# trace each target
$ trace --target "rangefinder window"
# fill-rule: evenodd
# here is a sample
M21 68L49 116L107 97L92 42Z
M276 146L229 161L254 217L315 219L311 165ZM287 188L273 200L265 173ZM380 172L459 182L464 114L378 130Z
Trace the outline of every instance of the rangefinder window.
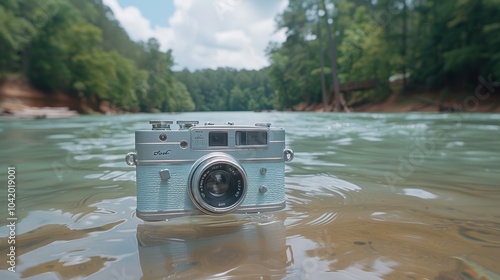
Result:
M228 146L228 133L226 132L219 132L211 131L213 132L209 132L209 146Z
M236 131L236 145L240 145L244 146L247 145L251 146L256 145L267 145L267 131L263 130L265 131Z

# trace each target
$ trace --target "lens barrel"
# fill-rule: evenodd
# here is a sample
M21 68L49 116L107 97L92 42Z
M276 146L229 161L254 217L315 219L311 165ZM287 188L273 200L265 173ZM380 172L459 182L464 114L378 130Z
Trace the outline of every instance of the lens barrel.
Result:
M242 203L245 197L247 189L247 177L245 172L237 160L225 153L211 153L199 159L193 166L188 178L188 192L191 199L195 206L204 213L215 215L231 213Z

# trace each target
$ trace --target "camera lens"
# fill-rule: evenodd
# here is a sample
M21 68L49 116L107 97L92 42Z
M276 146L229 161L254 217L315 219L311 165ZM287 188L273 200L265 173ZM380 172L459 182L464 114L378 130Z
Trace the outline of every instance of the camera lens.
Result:
M234 211L243 201L246 194L247 184L247 178L243 169L237 161L229 155L222 153L213 153L203 157L196 162L191 170L188 181L189 182L188 191L192 201L198 209L207 214L224 214Z
M214 196L219 197L225 194L230 186L230 182L231 178L229 173L221 170L219 170L209 174L205 184L208 191Z

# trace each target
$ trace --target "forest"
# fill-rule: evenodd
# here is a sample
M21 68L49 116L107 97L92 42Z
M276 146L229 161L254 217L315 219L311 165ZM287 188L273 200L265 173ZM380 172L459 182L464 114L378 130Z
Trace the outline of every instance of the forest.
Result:
M179 72L174 72L174 76L185 85L193 100L198 111L239 111L248 110L252 111L269 110L274 109L273 102L274 92L270 84L268 70L267 68L259 70L237 70L229 68L219 68L215 70L207 69L191 72L186 69Z
M0 83L10 77L23 79L47 94L60 91L89 103L107 101L120 110L134 112L220 111L288 109L302 103L321 103L325 111L342 111L345 106L384 101L395 90L394 81L398 81L398 90L404 96L420 91L434 91L438 100L466 93L473 93L480 78L495 82L500 72L500 0L469 0L447 1L412 0L290 0L287 8L276 17L276 30L286 30L286 41L282 43L270 42L266 51L271 66L258 70L251 70L226 68L172 71L175 61L172 51L162 51L158 39L152 38L145 42L133 42L113 15L112 11L99 0L0 0ZM366 90L343 91L342 84L369 81L376 85Z
M194 104L184 84L175 79L172 72L173 60L171 51L162 52L159 43L154 37L146 42L133 42L114 17L110 9L99 0L90 1L68 0L2 0L0 7L0 75L4 80L9 74L18 75L28 80L33 86L46 92L63 91L77 98L81 98L90 103L98 103L103 100L107 100L114 106L126 111L187 111L195 109Z
M335 97L339 95L339 85L347 82L370 80L376 81L378 86L371 90L351 93L346 103L365 102L376 102L387 98L391 91L390 79L397 78L402 82L402 94L418 91L433 90L438 93L437 100L448 98L453 94L472 93L478 84L478 77L497 77L500 72L500 23L498 16L500 10L500 0L431 1L427 0L384 0L366 1L318 0L296 1L291 0L286 10L277 19L278 27L287 29L287 38L285 43L271 45L268 51L271 60L270 77L276 96L277 103L285 108L301 102L322 102L326 109L340 110ZM334 92L334 98L330 98L329 92Z

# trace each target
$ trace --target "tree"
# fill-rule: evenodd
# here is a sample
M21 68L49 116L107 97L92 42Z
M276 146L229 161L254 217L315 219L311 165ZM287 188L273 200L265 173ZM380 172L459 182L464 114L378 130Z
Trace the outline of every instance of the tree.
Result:
M247 109L247 105L245 101L246 101L243 91L238 87L236 86L231 90L230 101L230 110L237 111L242 111Z
M75 98L82 98L87 102L96 105L103 101L107 101L113 106L127 110L136 111L140 109L145 111L158 110L192 110L192 100L185 88L174 78L172 73L173 59L170 51L161 51L157 40L152 39L145 43L132 41L113 16L111 10L100 1L56 0L39 1L29 0L21 2L10 0L4 0L0 6L0 78L4 79L8 74L16 73L27 78L36 87L47 92L63 91Z
M13 65L16 65L18 61L16 54L18 44L14 31L19 31L21 27L22 19L18 18L15 13L18 9L18 2L13 0L5 1L0 6L0 83L4 80L9 72L19 70Z
M178 112L187 111L192 111L195 109L195 105L185 85L179 81L175 80L173 84L173 92L174 102L172 105L172 111Z
M333 22L329 15L329 9L326 3L326 0L322 0L323 6L325 13L325 23L327 30L328 46L330 58L331 66L331 71L333 87L334 97L333 104L334 102L334 111L339 113L340 109L340 87L337 70L337 53L336 48L337 50L335 39L335 29L333 29L334 36L332 38L332 33L330 29L330 20Z
M195 109L201 111L206 111L211 110L215 111L232 110L251 110L270 109L273 107L268 103L273 97L272 89L268 75L268 69L265 68L259 71L251 70L237 70L230 68L220 68L216 69L206 69L190 72L186 69L174 73L175 78L179 80L185 85L195 104Z

